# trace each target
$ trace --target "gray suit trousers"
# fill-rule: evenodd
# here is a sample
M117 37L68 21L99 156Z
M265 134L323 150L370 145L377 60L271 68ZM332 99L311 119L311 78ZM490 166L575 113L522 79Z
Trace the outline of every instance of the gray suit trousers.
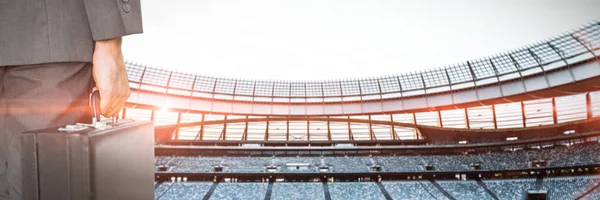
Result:
M88 98L93 86L92 71L92 63L51 63L49 64L42 64L18 66L0 66L0 200L22 200L21 161L21 153L20 132L67 125L91 120L88 104Z

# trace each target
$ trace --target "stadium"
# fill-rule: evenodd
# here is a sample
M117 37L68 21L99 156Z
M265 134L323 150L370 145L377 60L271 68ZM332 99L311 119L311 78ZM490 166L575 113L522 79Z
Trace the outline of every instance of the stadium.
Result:
M576 30L501 54L455 64L447 67L374 78L322 81L280 81L221 78L172 71L150 67L131 61L126 62L132 93L119 117L154 121L156 128L156 157L155 198L160 200L181 199L551 199L600 199L600 57L600 21L594 21Z

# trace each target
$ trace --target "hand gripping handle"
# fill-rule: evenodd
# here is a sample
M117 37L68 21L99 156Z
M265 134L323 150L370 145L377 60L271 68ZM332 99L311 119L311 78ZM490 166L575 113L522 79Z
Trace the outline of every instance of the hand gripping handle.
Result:
M93 124L100 121L101 117L100 95L100 94L99 90L95 90L91 93L90 98L90 102L92 109L93 114L92 123Z

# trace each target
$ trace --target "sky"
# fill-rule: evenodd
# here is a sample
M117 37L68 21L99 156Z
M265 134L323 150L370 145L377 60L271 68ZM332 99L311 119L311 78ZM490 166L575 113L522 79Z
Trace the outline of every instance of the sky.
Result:
M168 0L142 0L144 33L125 37L123 45L123 53L127 61L140 63L152 67L212 76L250 79L255 80L330 80L386 76L447 66L508 51L573 30L586 23L600 19L600 0L370 0Z

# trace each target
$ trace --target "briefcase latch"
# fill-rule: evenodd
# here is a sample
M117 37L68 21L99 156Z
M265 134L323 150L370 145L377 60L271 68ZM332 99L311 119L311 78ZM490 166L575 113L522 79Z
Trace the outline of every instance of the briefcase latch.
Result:
M82 124L78 124L74 125L68 125L64 127L61 127L57 130L61 131L74 132L84 130L88 128L89 128L90 125Z

